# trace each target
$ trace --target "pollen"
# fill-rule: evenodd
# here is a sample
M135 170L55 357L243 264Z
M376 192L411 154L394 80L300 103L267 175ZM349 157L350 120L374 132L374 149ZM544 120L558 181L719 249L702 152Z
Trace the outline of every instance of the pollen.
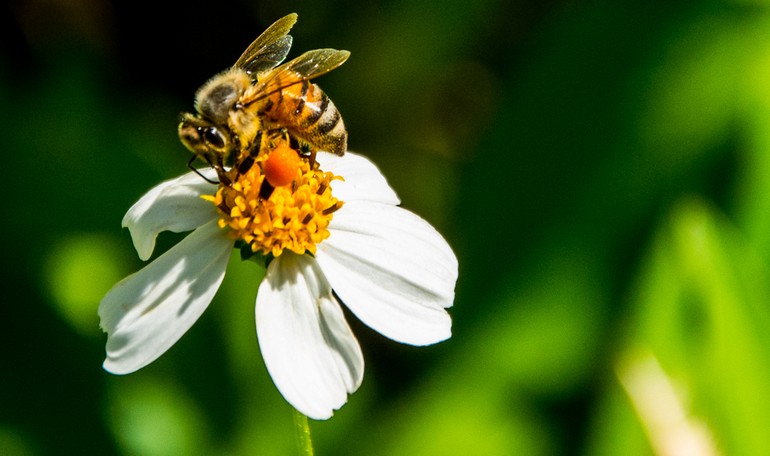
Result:
M206 198L214 204L220 213L219 226L224 229L228 229L232 237L249 245L253 252L278 257L286 249L301 255L307 252L315 254L317 245L329 236L328 227L334 212L344 204L332 195L330 183L339 177L330 172L323 172L317 162L310 164L308 160L300 159L292 162L294 169L290 172L282 165L282 174L291 174L279 180L282 185L274 186L268 179L273 180L268 162L271 154L261 152L247 171L233 167L228 173L231 182L227 185L221 184L215 196Z
M274 150L270 151L268 156L263 165L263 172L269 184L274 187L286 186L294 180L297 168L300 161L299 155L285 142L281 142Z

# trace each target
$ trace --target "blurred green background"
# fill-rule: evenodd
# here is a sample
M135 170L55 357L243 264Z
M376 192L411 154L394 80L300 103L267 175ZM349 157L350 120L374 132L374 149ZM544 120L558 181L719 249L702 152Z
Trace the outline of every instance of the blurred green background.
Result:
M191 109L194 91L209 77L228 67L265 27L288 12L299 12L291 57L313 48L334 47L353 52L347 64L317 81L340 108L350 133L350 147L377 162L408 208L422 215L443 232L461 260L451 341L421 349L391 342L349 317L367 362L364 385L329 422L310 422L318 455L599 455L770 455L770 66L770 5L758 0L668 2L532 0L414 2L410 0L263 1L158 3L96 0L19 0L3 4L0 56L0 125L4 158L3 289L0 323L0 455L72 454L294 454L292 414L265 371L254 334L253 305L261 270L234 258L222 288L204 316L166 355L138 372L121 378L102 371L105 338L95 311L101 297L118 279L142 266L120 221L127 208L154 184L184 172L188 154L176 137L177 114ZM161 249L180 237L163 235Z

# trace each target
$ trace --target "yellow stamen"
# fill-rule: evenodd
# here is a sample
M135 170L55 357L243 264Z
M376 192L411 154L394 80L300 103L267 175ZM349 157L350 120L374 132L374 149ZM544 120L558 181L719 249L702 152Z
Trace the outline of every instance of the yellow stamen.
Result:
M237 174L236 166L227 174L233 183L229 185L221 184L215 196L205 198L217 207L221 216L219 222L220 228L229 228L232 238L243 241L250 246L253 252L259 252L277 257L286 249L299 254L310 252L315 254L317 245L329 236L328 227L333 215L331 214L344 204L332 195L330 181L341 178L329 172L322 172L316 162L312 168L307 160L299 160L297 174L293 183L273 188L269 193L262 187L267 184L264 172L264 164L268 154L260 154L254 161L254 165L244 174Z

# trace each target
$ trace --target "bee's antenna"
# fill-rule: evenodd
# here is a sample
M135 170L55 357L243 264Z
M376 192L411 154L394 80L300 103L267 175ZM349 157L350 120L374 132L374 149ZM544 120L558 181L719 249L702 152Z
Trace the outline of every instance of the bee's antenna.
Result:
M211 184L218 185L221 183L217 181L213 181L205 176L197 169L192 165L194 161L197 158L194 154L189 161L188 160L187 166L189 169L193 171L206 181Z

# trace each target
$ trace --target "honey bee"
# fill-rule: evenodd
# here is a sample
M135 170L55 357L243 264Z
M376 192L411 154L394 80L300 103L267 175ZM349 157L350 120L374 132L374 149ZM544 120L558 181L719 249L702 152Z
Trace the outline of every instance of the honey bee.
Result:
M195 99L195 113L182 113L178 131L182 143L195 154L189 164L197 157L205 161L216 169L221 179L224 175L223 166L230 160L239 161L261 151L264 134L276 130L285 131L308 146L311 152L322 150L342 156L347 148L347 132L339 112L327 95L316 85L308 82L338 67L346 61L350 53L344 50L320 49L309 51L281 66L289 51L293 39L288 33L298 17L293 13L278 20L260 35L244 52L233 67L213 77L197 91Z

